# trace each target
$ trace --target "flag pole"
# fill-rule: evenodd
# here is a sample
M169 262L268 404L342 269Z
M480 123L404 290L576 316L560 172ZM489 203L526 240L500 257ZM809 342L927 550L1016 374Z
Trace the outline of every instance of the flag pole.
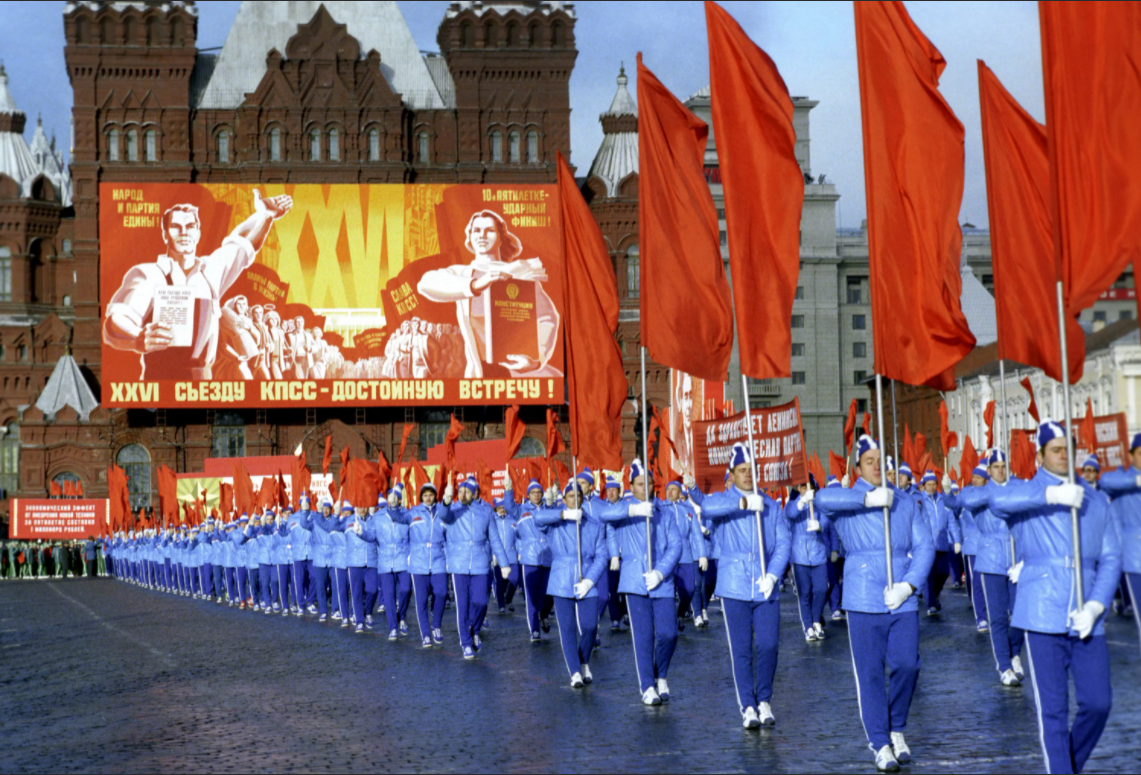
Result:
M579 582L583 581L581 531L581 518L576 524L577 569ZM578 489L577 478L578 473L577 464L577 457L572 451L572 468L573 466L572 479L576 489ZM584 498L580 489L578 499L579 499L578 508L582 511ZM508 471L509 476L511 471Z
M640 349L641 363L641 389L642 411L643 447L644 479L645 483L644 494L644 502L650 502L650 488L649 447L647 408L646 379L646 349L643 345ZM652 556L652 541L651 518L647 515L645 526L646 531L647 573L653 570Z
M1058 316L1064 411L1067 441L1067 482L1073 485L1075 465L1074 432L1071 413L1067 335L1065 324L1065 313L1063 283L1059 279L1056 284L1057 294ZM1077 610L1082 610L1085 601L1084 592L1080 527L1077 508L1071 508L1071 531Z
M745 409L749 449L749 462L751 470L753 490L754 494L759 494L757 478L758 471L755 460L752 425L751 420L751 408L748 393L747 376L742 372L743 398ZM754 511L755 523L758 539L758 545L762 579L767 575L767 564L766 560L763 530L760 511Z
M1011 446L1010 441L1011 437L1008 418L1005 370L1004 360L1000 357L999 361L1000 373L1000 395L1003 406L1002 411L1002 422L1003 434L1000 444L1007 457L1007 482L1011 475ZM1016 564L1016 557L1014 540L1012 532L1008 531L1011 565Z
M891 537L890 508L886 505L883 509L883 518L887 584L889 588L894 585L893 568L893 557ZM877 371L876 376L877 425L880 439L884 439L883 404L882 377ZM881 486L886 487L886 457L881 450L880 460L881 476ZM897 460L896 467L897 472L900 464Z

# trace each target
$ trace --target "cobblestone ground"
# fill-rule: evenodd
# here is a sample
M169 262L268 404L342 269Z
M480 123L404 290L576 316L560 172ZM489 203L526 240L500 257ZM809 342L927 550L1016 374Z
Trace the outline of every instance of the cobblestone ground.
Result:
M311 618L267 616L103 580L0 582L0 772L274 771L705 771L728 772L874 771L859 720L845 624L830 623L824 643L804 643L791 593L783 595L781 647L774 702L777 726L757 733L740 728L722 616L715 610L709 630L685 628L670 671L672 702L660 709L640 705L629 634L602 633L603 646L592 662L596 682L585 690L572 691L554 635L539 645L528 644L520 600L515 615L491 616L484 650L474 663L460 658L452 609L445 615L446 646L425 652L413 637L390 644L382 634L357 635ZM921 620L922 671L907 735L915 757L910 772L1043 772L1031 690L999 687L987 638L975 632L964 593L948 589L941 620ZM1141 652L1133 622L1113 616L1108 626L1115 694L1113 715L1087 771L1137 772L1141 764Z

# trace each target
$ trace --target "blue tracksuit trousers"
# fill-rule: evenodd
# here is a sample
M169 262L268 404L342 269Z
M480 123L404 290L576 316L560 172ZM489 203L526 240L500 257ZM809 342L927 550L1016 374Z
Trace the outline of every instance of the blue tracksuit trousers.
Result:
M977 624L988 620L985 598L985 593L982 586L982 574L975 569L976 555L964 555L966 564L966 579L968 594L971 600L973 613Z
M430 574L410 574L415 595L419 628L422 638L430 636L432 629L439 629L442 625L442 619L445 607L447 592L447 575L443 573ZM434 597L430 620L428 613L428 601L430 592ZM387 590L386 588L385 610L386 616L390 616L389 611L393 609L387 599Z
M918 613L867 613L848 611L848 626L852 659L856 677L858 702L865 732L873 752L890 743L890 732L902 732L906 727L910 705L919 673L918 630ZM889 672L887 693L884 684L885 666Z
M1024 640L1024 631L1011 625L1011 617L1015 603L1017 586L1004 575L984 573L981 575L985 601L986 617L989 622L991 644L999 674L1011 668L1011 658L1021 654Z
M633 594L625 594L630 620L630 627L635 655L636 667L640 688L643 693L648 689L655 686L655 679L666 679L678 637L676 606L673 598L655 598Z
M814 566L793 564L802 630L806 630L821 621L828 592L828 580L827 563Z
M389 631L397 629L400 621L404 620L411 588L411 575L406 571L378 573L382 598ZM438 594L439 605L442 616L444 594ZM443 587L446 593L446 579L445 574L435 574L440 576L443 583ZM425 599L427 596L428 584L425 583ZM424 631L421 636L430 634L430 632Z
M554 608L564 659L570 676L580 673L583 665L589 665L597 631L598 613L598 598L588 598L581 600L554 596Z
M759 703L771 701L778 654L780 613L778 600L754 602L723 598L723 609L730 651L732 672L741 714L749 707L756 709Z
M489 585L489 573L481 574L452 574L452 583L455 594L457 625L462 647L469 647L473 645L473 635L478 634L483 615L485 614L490 590Z
M686 615L694 598L696 581L697 569L696 563L692 562L686 563L679 562L676 567L674 577L676 594L678 598L677 614L680 620Z

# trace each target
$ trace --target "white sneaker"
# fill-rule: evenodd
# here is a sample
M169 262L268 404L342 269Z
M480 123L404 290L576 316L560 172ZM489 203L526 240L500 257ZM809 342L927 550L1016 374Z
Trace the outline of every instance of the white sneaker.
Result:
M582 674L583 680L585 684L591 684L593 679L592 674L590 670L589 665L583 663L582 668Z
M581 673L575 672L571 677L571 687L575 689L583 688L584 684L584 681Z
M902 732L891 732L890 736L892 743L892 747L896 761L901 764L905 764L911 762L911 753Z
M890 745L885 745L875 754L875 761L878 772L899 772L899 764L894 755Z
M657 679L656 684L657 693L663 703L668 702L670 697L670 692L666 679Z
M1020 680L1025 677L1025 674L1022 667L1020 656L1013 656L1011 660L1012 669Z
M661 704L661 699L655 689L651 687L644 692L642 696L642 701L645 706L657 706Z
M771 726L775 725L775 717L772 712L770 704L766 702L761 702L758 707L758 717L762 726Z
M843 614L841 610L835 610L832 612L831 619L834 621L839 621L843 619Z
M806 629L805 634L806 642L815 642L818 638L815 630L812 626Z
M1000 679L1003 687L1017 687L1021 686L1021 682L1013 669L1008 669L1002 672Z
M826 637L824 628L821 623L817 622L818 623L814 623L813 628L815 630L816 634L818 640L822 640Z
M743 725L745 729L754 729L762 726L754 708L750 707L745 709L743 716Z

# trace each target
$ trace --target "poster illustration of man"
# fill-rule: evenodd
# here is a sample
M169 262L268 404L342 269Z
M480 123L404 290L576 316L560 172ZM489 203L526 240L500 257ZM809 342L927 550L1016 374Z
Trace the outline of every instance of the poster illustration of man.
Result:
M704 405L704 380L694 380L689 374L676 370L671 370L672 411L670 415L671 434L676 450L674 469L691 475L694 471L694 452L693 425L696 420L702 419L701 410Z
M466 227L464 247L475 256L471 262L426 272L418 283L417 290L422 297L435 302L454 302L458 327L463 340L466 363L463 376L467 378L483 378L485 364L496 364L508 370L513 377L563 376L560 370L549 363L557 347L560 321L558 310L541 285L548 278L541 258L521 258L524 248L519 238L510 231L502 216L492 210L481 210L472 215ZM508 352L503 360L494 360L491 338L508 327L503 317L494 317L491 289L494 283L515 283L507 288L507 295L513 298L522 283L533 283L535 300L532 312L535 325L535 341L526 343L533 354L522 352Z
M127 273L108 305L103 328L104 343L110 347L139 354L142 367L139 380L157 377L173 380L211 380L218 354L223 315L220 300L255 259L274 223L292 209L292 197L285 195L265 199L254 189L254 212L233 230L211 254L201 256L197 253L202 230L197 206L179 203L166 210L160 222L167 251L153 262L135 265ZM233 350L234 369L251 378L250 357L241 346L242 337L253 338L253 330L231 320L229 339L240 347Z

